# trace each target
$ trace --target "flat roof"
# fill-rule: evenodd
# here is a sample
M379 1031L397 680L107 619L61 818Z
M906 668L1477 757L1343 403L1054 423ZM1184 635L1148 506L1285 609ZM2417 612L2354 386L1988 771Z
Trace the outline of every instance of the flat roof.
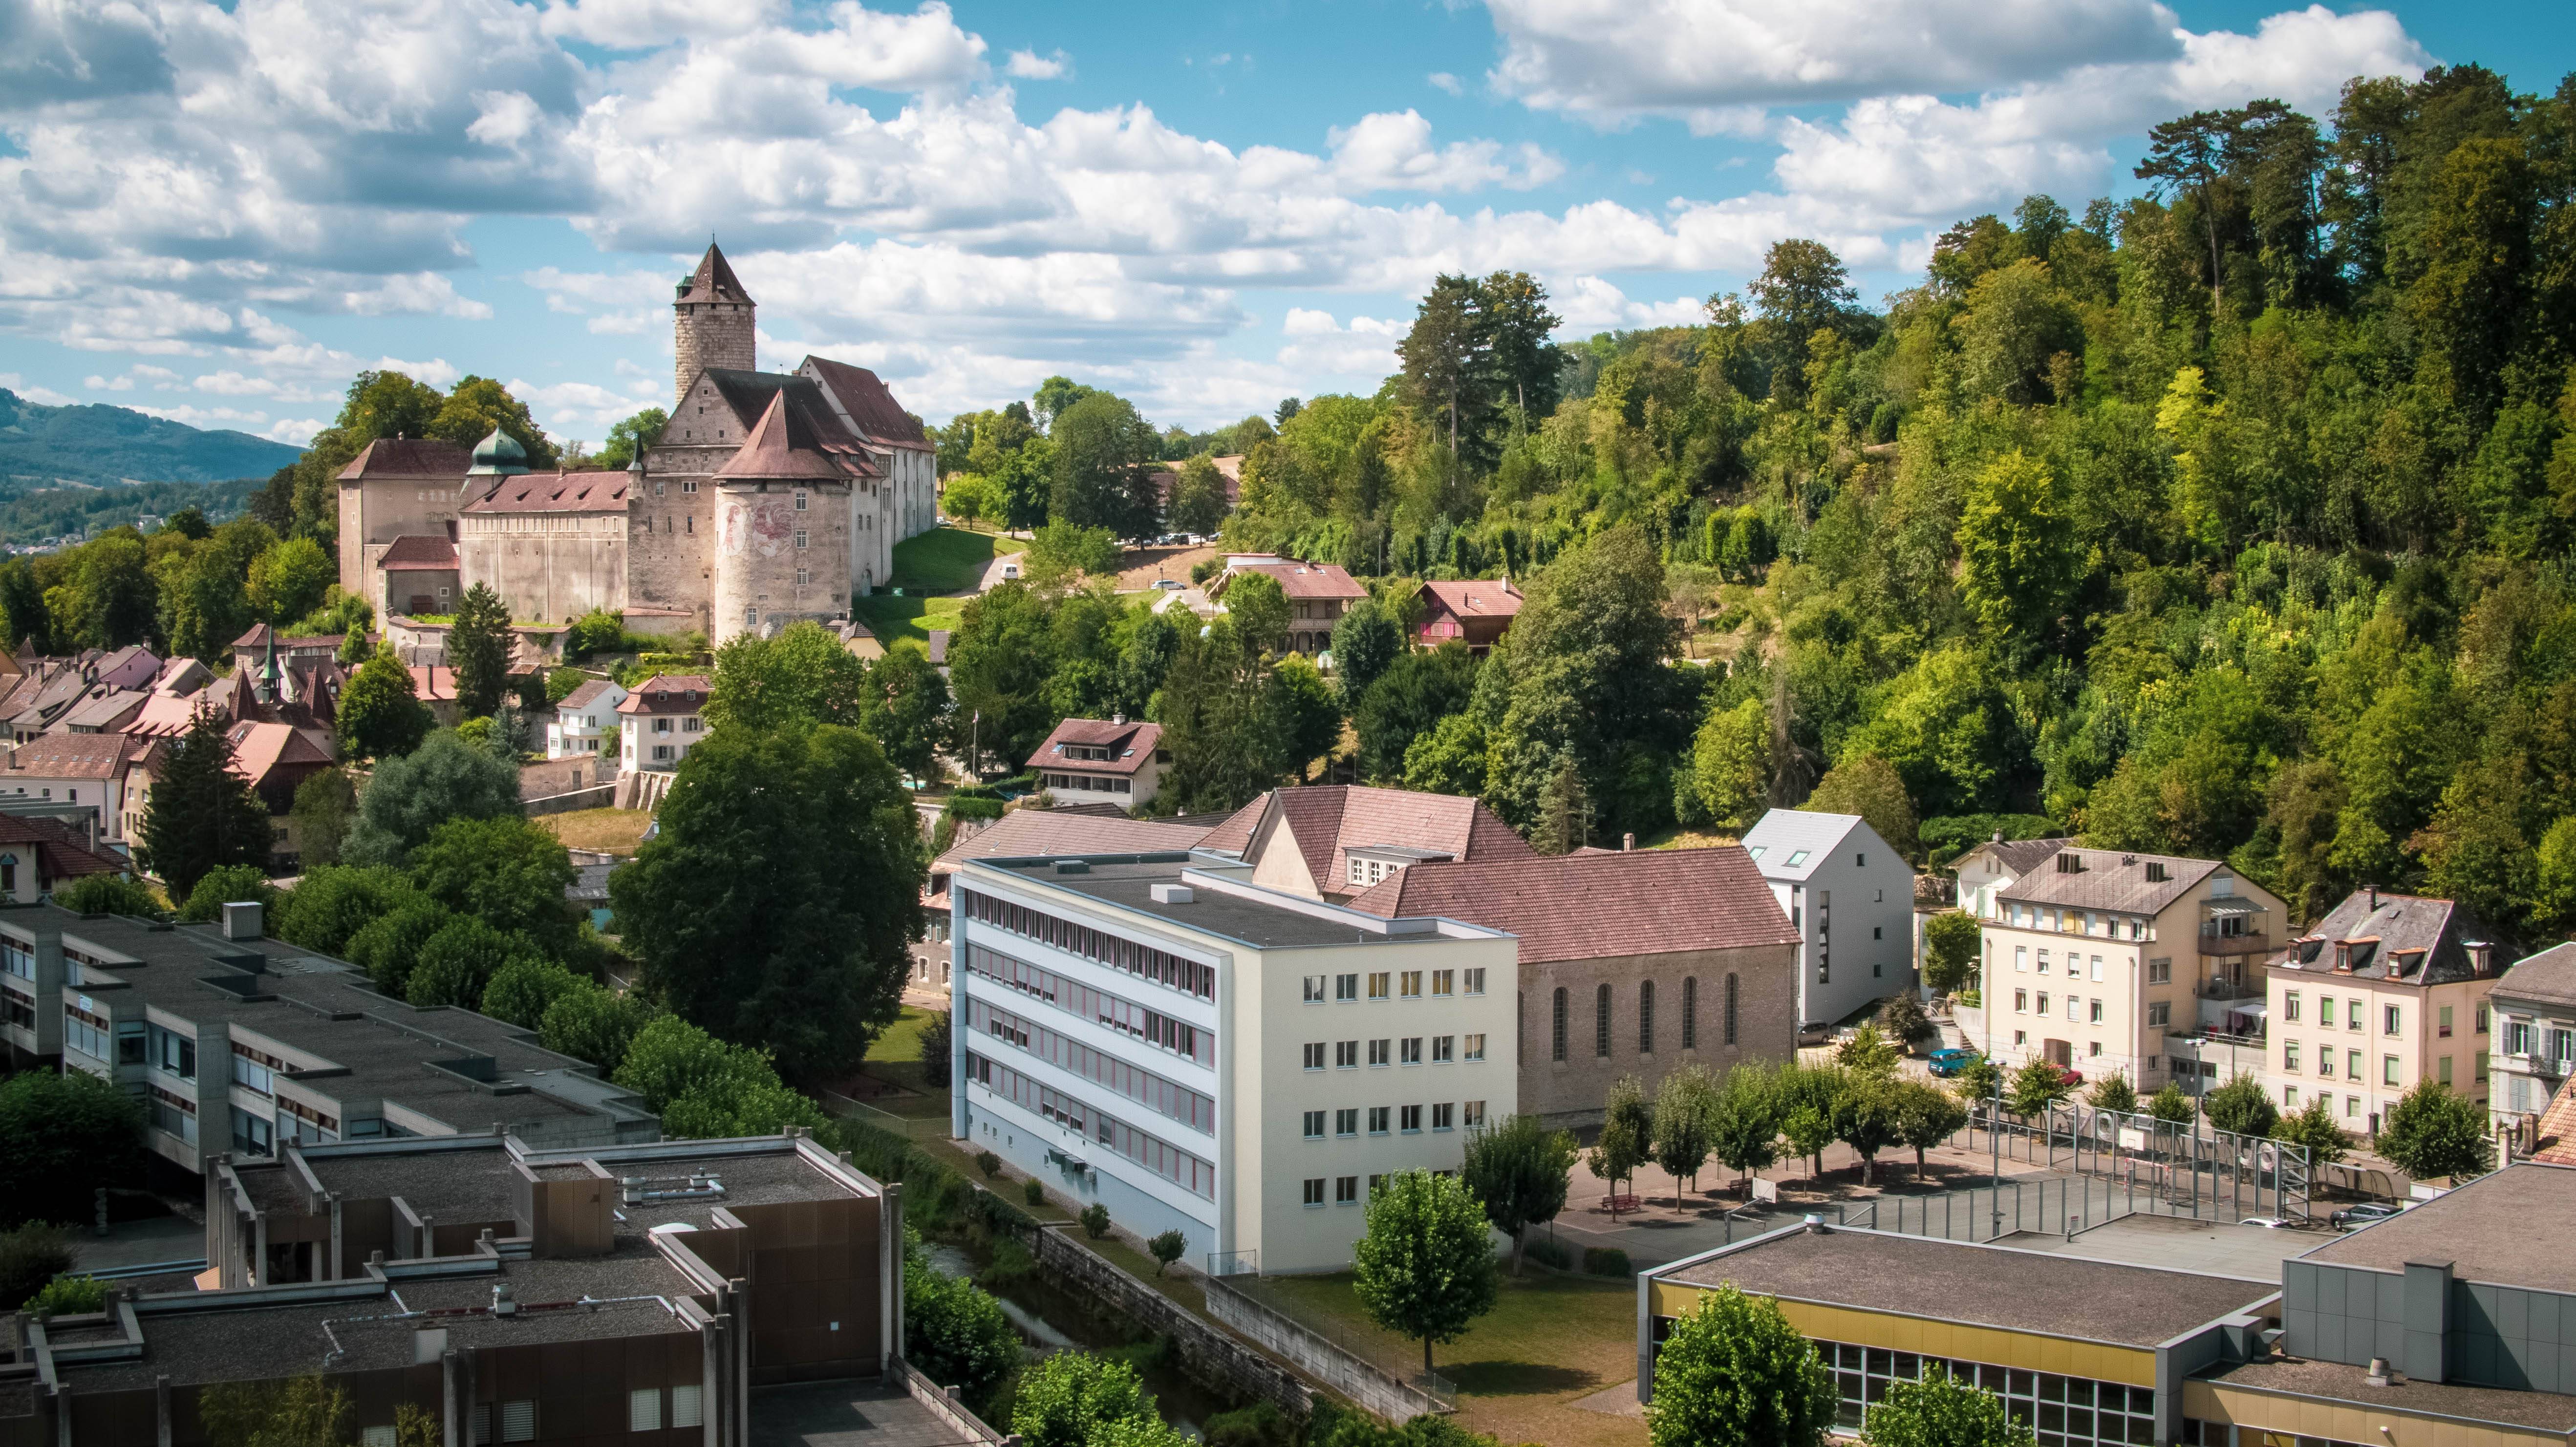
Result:
M2576 1397L2551 1393L2404 1380L2376 1387L2365 1382L2365 1367L2304 1359L2278 1359L2246 1363L2197 1378L2217 1386L2234 1387L2346 1403L2366 1408L2462 1419L2561 1433L2576 1431Z
M1208 867L1240 869L1236 860L1174 854L1092 856L1083 873L1058 873L1056 858L990 858L964 862L969 869L992 869L1029 885L1070 893L1167 922L1184 931L1213 935L1261 949L1403 943L1459 937L1458 930L1476 937L1507 938L1511 936L1473 926L1451 924L1449 933L1433 930L1399 934L1384 932L1385 921L1376 916L1286 894L1267 898L1211 887L1205 882ZM1183 883L1185 873L1198 875L1190 903L1167 904L1153 899L1154 885Z
M1656 1273L1656 1280L1708 1288L1730 1283L1745 1291L1792 1300L2142 1348L2154 1346L2277 1294L2278 1286L2263 1281L2112 1263L2012 1248L1833 1226L1820 1235L1796 1227L1758 1238L1712 1258Z
M2409 1262L2450 1262L2455 1279L2576 1293L2576 1261L2560 1250L2535 1249L2535 1243L2562 1242L2576 1236L2576 1167L2527 1162L2509 1166L2311 1250L2294 1260L2401 1273Z

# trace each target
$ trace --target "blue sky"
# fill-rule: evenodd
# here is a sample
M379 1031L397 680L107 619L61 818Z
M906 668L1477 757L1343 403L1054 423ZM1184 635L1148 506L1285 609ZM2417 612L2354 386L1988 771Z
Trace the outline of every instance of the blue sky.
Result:
M931 421L1021 395L1054 371L1124 392L1159 423L1211 426L1293 395L1374 387L1417 292L1439 270L1529 269L1551 286L1568 334L1689 320L1700 298L1740 286L1770 241L1803 234L1837 246L1870 296L1912 283L1940 226L2043 189L2070 206L2135 189L2126 172L2148 124L2186 110L2275 94L2323 117L2344 78L2476 60L2539 92L2576 66L2576 26L2543 2L2339 7L2141 0L1539 0L1114 5L793 3L789 0L476 0L372 6L333 0L0 2L0 383L39 401L106 401L299 442L329 418L351 371L394 364L442 384L470 371L510 381L557 436L586 438L670 392L669 285L714 234L760 302L764 366L816 351L873 367Z

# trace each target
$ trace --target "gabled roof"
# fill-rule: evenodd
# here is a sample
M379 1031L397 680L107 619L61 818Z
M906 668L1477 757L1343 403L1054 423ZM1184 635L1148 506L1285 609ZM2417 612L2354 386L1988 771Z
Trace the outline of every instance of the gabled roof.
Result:
M1995 895L1998 899L2066 908L2103 910L2154 916L2228 867L2220 861L2064 846L2043 857ZM2163 880L2149 879L2149 865L2162 865ZM2069 857L2077 867L2062 871L2054 860Z
M1982 855L1992 858L2002 871L2016 877L2026 874L2062 850L2081 847L2073 837L2058 837L2022 840L1989 840L1978 843L1961 854L1953 863L1954 868Z
M1800 881L1810 878L1857 829L1876 842L1877 836L1858 815L1775 808L1768 810L1742 838L1741 843L1766 879ZM1885 848L1883 840L1861 848Z
M455 701L457 695L453 667L444 665L408 665L407 670L412 677L416 699L423 703Z
M151 696L139 690L111 689L99 691L67 711L54 727L62 729L98 732L114 730L138 714Z
M125 721L119 731L131 737L144 738L174 738L187 732L197 711L202 707L212 707L215 696L210 689L189 695L155 694L149 697L135 716Z
M1521 963L1531 963L1797 944L1800 939L1743 847L1691 850L1589 851L1555 857L1535 856L1478 863L1429 862L1410 865L1350 901L1351 908L1386 917L1446 916L1518 935Z
M676 296L677 302L692 303L727 302L750 305L752 301L718 247L712 242L690 277L679 285Z
M434 479L450 485L459 485L474 459L470 447L436 439L378 439L368 444L338 475L339 482L387 479Z
M456 571L460 565L454 541L442 535L403 535L396 538L379 559L379 567L387 571ZM477 504L467 503L466 510L472 510Z
M151 742L119 733L48 733L19 745L9 758L7 773L20 777L106 780L120 776L128 762L150 749Z
M2558 1089L2539 1118L2534 1135L2538 1148L2530 1159L2551 1165L2576 1165L2576 1076L2571 1076Z
M1239 556L1230 560L1227 569L1207 585L1206 594L1210 599L1220 598L1230 578L1243 573L1261 573L1277 581L1288 599L1357 599L1367 597L1366 590L1339 566L1265 556Z
M1362 786L1317 786L1279 789L1257 798L1208 835L1200 847L1241 855L1253 846L1275 814L1278 828L1287 829L1319 890L1339 893L1347 876L1347 850L1354 847L1405 846L1430 850L1467 862L1536 857L1535 849L1475 798Z
M1515 616L1524 604L1524 597L1507 579L1497 580L1429 580L1420 585L1422 594L1441 610L1459 618L1507 618Z
M933 449L917 420L901 407L881 379L869 370L809 354L797 370L818 380L841 404L867 440L888 446L927 451Z
M245 721L234 724L227 734L236 752L230 772L256 787L270 783L277 771L301 765L328 766L335 758L294 726L282 723Z
M577 711L587 707L601 696L614 690L616 686L612 680L592 679L580 685L556 706L563 711Z
M2497 937L2465 906L2449 900L2365 890L2354 892L2268 963L2274 968L2414 985L2434 985L2478 978L2468 944L2489 944L2491 970ZM2337 970L2338 960L2349 962L2349 970Z
M0 848L32 846L36 853L36 876L43 882L102 874L123 874L131 869L127 861L115 855L87 847L80 831L62 820L0 813Z
M1208 832L1206 825L1167 820L1141 820L1086 812L1022 808L1006 812L1001 819L958 841L931 862L931 874L944 877L968 859L1102 853L1158 853L1196 848Z
M2576 1007L2576 942L2559 944L2515 962L2497 981L2492 993L2499 999L2527 1000L2539 1003ZM2576 1137L2570 1137L2571 1148L2576 1148Z
M824 452L814 428L790 402L785 389L773 395L740 448L715 471L716 478L804 480L846 482L844 466Z
M1153 758L1163 732L1159 724L1133 720L1108 720L1064 719L1027 761L1028 767L1114 775L1132 775ZM1107 749L1108 759L1085 759L1065 756L1067 744Z
M567 513L624 513L629 506L629 474L623 470L586 469L548 473L528 473L500 478L488 492L465 503L460 511L482 514ZM447 567L456 567L453 545L447 550ZM393 556L389 551L383 566L394 567ZM397 547L413 538L397 539Z
M684 714L701 712L711 690L711 681L705 675L687 674L656 675L640 681L617 706L617 713L629 715Z

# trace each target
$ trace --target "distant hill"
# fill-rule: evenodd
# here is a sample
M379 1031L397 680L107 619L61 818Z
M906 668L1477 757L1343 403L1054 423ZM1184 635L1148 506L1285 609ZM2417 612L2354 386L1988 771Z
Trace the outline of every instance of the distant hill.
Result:
M0 388L0 482L11 493L65 483L107 486L134 481L204 483L266 476L297 460L299 449L235 430L202 430L125 408L105 405L43 406Z

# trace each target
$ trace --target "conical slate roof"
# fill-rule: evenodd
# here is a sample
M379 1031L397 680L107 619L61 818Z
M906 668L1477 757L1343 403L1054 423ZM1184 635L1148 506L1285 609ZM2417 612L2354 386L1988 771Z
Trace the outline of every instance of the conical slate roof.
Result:
M843 470L821 449L814 434L798 411L790 406L784 388L774 395L741 447L714 475L719 479L846 481Z
M699 265L690 277L679 286L677 301L689 303L726 302L749 304L751 300L718 247L711 242Z

